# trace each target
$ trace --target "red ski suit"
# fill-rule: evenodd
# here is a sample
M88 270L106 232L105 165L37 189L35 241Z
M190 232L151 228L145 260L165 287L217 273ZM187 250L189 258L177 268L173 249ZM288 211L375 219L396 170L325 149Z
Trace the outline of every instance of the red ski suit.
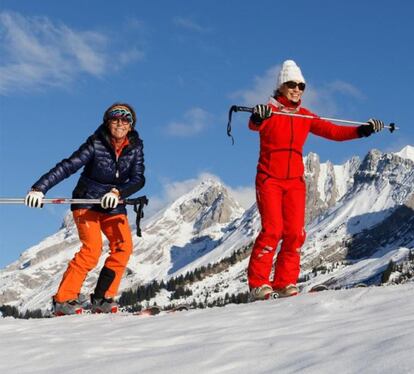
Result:
M320 119L305 108L291 108L284 106L290 103L285 97L281 97L276 100L272 98L269 103L273 111L288 111L298 114L311 115L317 118L312 119L281 115L273 115L259 125L249 121L249 128L260 133L260 156L257 169L256 184L256 194L257 204L261 217L262 228L255 242L250 259L248 270L248 279L250 288L260 287L265 284L270 285L274 288L283 288L290 284L296 284L300 270L300 249L305 240L305 209L306 187L303 175L304 171L302 156L302 149L309 132L331 140L341 141L359 138L357 127L341 126ZM273 281L270 278L275 252L280 240L282 240L281 248L277 256Z

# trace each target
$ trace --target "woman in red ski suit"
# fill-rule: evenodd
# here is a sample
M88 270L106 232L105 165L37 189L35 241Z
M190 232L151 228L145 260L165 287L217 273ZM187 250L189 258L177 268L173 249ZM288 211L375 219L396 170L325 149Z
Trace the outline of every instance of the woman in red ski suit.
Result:
M305 240L305 207L306 187L303 175L304 169L302 158L302 149L309 133L337 141L349 140L367 136L382 129L384 125L381 121L372 119L360 127L340 126L319 118L301 105L301 98L305 88L305 80L299 68L294 61L288 60L284 62L278 78L278 87L267 105L256 105L249 122L249 128L260 133L260 155L257 169L256 184L256 192L257 204L261 217L262 228L255 242L250 259L248 270L248 282L254 299L267 299L273 291L282 296L291 296L299 293L296 284L300 270L300 250ZM283 241L277 257L273 280L270 279L275 252L279 241ZM314 116L314 119L282 115L272 115L272 111Z

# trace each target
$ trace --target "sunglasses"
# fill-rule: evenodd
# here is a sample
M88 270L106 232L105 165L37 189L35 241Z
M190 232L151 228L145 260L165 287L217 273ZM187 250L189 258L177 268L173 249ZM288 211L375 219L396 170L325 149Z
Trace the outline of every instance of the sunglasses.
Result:
M306 86L306 84L304 83L298 83L293 81L289 81L284 83L289 89L296 89L294 88L298 87L300 91L304 91Z
M131 124L129 120L125 117L114 117L109 119L110 123L114 124L118 123L124 125L124 126L129 125Z

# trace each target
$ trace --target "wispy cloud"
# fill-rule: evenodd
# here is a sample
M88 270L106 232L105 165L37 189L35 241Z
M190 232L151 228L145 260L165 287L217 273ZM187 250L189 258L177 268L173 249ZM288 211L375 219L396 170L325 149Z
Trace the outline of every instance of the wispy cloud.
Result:
M323 113L325 116L338 114L338 109L337 98L338 94L348 96L358 100L363 100L365 97L358 89L349 83L338 80L326 83L317 88L308 81L306 90L303 99L303 105L313 111ZM242 105L252 106L261 103L266 103L269 98L273 93L276 87L277 77L282 65L276 65L271 67L261 76L254 77L252 87L234 92L229 96L233 99L239 99Z
M243 208L247 209L251 207L256 200L256 195L255 188L252 186L238 186L234 188L232 187L227 186L227 190L228 189L230 193Z
M131 49L119 52L118 59L119 62L122 66L126 65L135 61L140 61L144 59L145 57L145 53L141 50L136 47L132 47Z
M332 92L351 96L357 99L365 99L365 95L354 86L349 83L339 80L335 81L327 84L328 89Z
M271 67L261 76L257 76L253 78L253 83L251 88L240 90L235 92L230 95L232 99L237 99L241 100L241 105L245 105L252 106L257 104L266 102L273 93L273 92L276 87L277 76L280 70L281 66L280 65L276 65Z
M179 137L190 137L196 135L200 133L207 128L211 117L208 112L200 108L196 107L187 111L184 115L185 120L179 121L174 121L168 124L166 128L166 133L169 135Z
M211 31L211 29L207 27L205 27L201 25L192 19L191 18L181 17L178 16L173 18L173 23L178 27L183 28L190 31L201 33L206 33Z
M0 12L0 53L2 57L0 64L0 94L7 94L11 91L22 90L40 89L52 86L63 86L72 81L81 74L87 74L97 77L101 77L111 69L116 68L120 66L143 58L142 52L134 49L128 52L121 52L122 59L118 61L119 66L110 61L110 41L104 34L92 31L77 31L62 23L53 22L46 17L25 17L17 12Z
M306 92L303 97L303 105L316 113L326 116L332 116L338 114L340 111L338 101L338 94L341 95L351 97L359 101L363 100L365 97L357 88L348 83L338 80L333 82L327 83L322 85L317 88L310 84L307 85Z

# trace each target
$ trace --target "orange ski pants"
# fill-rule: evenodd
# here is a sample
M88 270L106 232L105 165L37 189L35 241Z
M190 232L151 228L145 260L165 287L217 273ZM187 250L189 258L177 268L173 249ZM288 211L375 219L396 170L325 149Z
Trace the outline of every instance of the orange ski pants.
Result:
M306 192L306 186L303 177L282 180L270 177L258 172L256 179L256 192L257 204L261 217L262 229L255 242L251 255L248 268L248 280L250 288L260 287L265 284L270 285L274 288L283 288L290 284L296 284L300 271L300 249L305 239L304 220ZM280 241L282 242L280 250L277 256L273 279L269 279L273 268L275 252Z
M80 251L76 253L74 257L70 262L61 282L58 290L54 298L56 302L62 302L77 298L80 292L83 283L89 271L96 267L102 252L102 236L101 232L103 232L109 241L110 254L106 260L104 266L115 272L115 277L105 295L106 299L116 296L120 283L133 248L131 232L129 226L127 216L123 214L111 215L87 209L79 209L72 212L78 231L80 240L82 244Z

